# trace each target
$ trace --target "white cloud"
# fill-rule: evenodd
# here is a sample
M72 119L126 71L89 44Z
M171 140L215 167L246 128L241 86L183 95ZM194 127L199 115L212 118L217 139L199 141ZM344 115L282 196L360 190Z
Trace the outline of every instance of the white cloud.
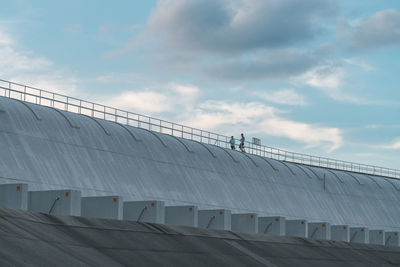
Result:
M331 152L341 147L343 143L343 140L340 129L336 128L322 127L315 125L304 123L287 120L276 117L265 119L262 123L263 129L268 129L266 133L271 135L278 136L284 136L288 138L293 140L302 142L306 144L310 147L318 147L320 146L328 148L328 152Z
M343 67L321 66L313 69L298 77L297 80L310 86L317 88L324 93L329 97L337 101L358 104L363 105L374 104L375 102L364 98L360 96L355 96L349 93L344 91L342 88L348 87L347 83L345 82L348 77Z
M317 125L294 121L284 118L285 111L257 102L251 102L247 103L210 100L200 100L201 91L197 86L186 84L170 83L167 87L160 90L152 90L124 92L115 96L106 98L103 101L106 105L154 116L161 114L167 119L171 121L178 121L184 125L215 132L227 134L238 133L245 130L246 134L263 135L267 135L286 138L302 143L309 147L320 147L330 152L342 146L342 134L339 128L325 127Z
M373 71L374 69L374 67L370 65L359 59L355 58L347 58L342 61L346 62L348 64L356 66L360 68L365 71Z
M7 46L12 44L13 42L11 38L3 32L2 31L0 27L0 46Z
M152 114L158 114L167 112L180 114L183 110L187 111L192 108L199 94L199 90L195 85L171 83L161 90L128 91L123 92L117 95L110 97L103 97L102 102L109 106L115 107L141 113Z
M44 57L35 55L32 51L22 49L14 39L0 28L0 77L4 79L50 91L63 94L70 94L76 90L76 79L66 71L55 67L53 62Z
M292 88L290 89L281 90L273 92L269 92L257 93L258 96L266 100L274 103L281 104L296 106L306 106L307 102L305 96L299 94Z
M323 67L319 67L309 71L302 76L305 80L306 84L310 85L314 87L325 89L336 89L340 87L342 83L344 73L342 68Z
M193 114L188 115L185 121L186 124L199 128L213 130L225 133L234 133L246 130L246 134L265 135L287 138L305 144L310 147L319 147L324 148L331 152L341 147L343 143L342 133L339 128L324 127L316 125L293 121L283 118L282 115L283 111L274 108L257 102L245 103L230 103L222 101L206 101L198 106Z
M396 139L390 144L386 145L381 145L375 147L377 148L383 149L396 150L400 150L400 137Z
M103 100L104 104L112 107L116 107L137 112L154 113L164 112L170 110L171 106L168 100L168 97L160 93L149 91L145 91L141 92L124 92L107 100Z

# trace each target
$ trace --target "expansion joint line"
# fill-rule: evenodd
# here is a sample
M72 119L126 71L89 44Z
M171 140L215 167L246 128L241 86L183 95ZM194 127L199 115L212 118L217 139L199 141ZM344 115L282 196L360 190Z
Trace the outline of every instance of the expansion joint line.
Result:
M57 196L54 201L51 207L50 208L49 212L48 213L48 214L52 214L50 213L52 212L54 208L56 203L57 203L58 200L60 200L60 196Z

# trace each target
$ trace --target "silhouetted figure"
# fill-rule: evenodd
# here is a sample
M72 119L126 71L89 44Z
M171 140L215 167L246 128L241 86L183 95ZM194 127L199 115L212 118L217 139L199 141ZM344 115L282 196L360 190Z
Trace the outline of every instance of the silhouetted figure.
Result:
M242 152L245 152L244 146L245 140L245 138L242 132L241 135L240 143L239 147Z

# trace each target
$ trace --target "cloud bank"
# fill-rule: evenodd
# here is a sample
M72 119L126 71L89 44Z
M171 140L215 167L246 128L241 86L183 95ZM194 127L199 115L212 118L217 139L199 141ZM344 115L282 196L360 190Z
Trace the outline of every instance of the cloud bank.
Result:
M125 109L142 112L155 116L163 115L161 116L172 121L178 121L182 124L197 128L226 134L227 135L237 134L246 130L246 134L263 135L286 138L306 145L308 147L319 147L329 152L333 151L341 147L343 143L343 139L341 130L337 128L318 125L295 121L285 118L286 110L281 110L259 102L235 102L216 100L203 100L199 97L201 89L193 85L185 84L172 83L161 90L148 90L132 92L128 91L111 97L107 97L103 102L110 106L114 106ZM290 94L295 97L300 96L290 89L279 91L272 95L271 100L276 102L281 101L281 95L286 95ZM282 103L285 104L294 104L292 103Z
M387 10L379 11L369 18L368 19L360 20L352 30L350 38L350 42L351 46L355 48L368 49L388 47L391 47L400 45L400 12L395 9L389 9Z
M161 0L151 15L148 24L149 30L161 38L169 48L188 50L196 52L201 51L220 53L239 53L256 49L289 46L313 38L317 33L316 21L336 14L337 8L334 1L328 0L324 1L316 0L301 1L291 0L255 0L251 1L239 0L222 0L218 1L212 0L193 1L189 0Z

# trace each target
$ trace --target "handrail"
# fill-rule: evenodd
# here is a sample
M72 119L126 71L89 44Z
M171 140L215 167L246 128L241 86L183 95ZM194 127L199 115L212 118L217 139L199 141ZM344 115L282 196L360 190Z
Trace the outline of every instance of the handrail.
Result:
M230 148L229 137L227 136L191 127L180 124L135 113L72 97L0 79L0 95L9 98L17 99L22 101L55 108L66 111L106 120L170 135L191 140L197 141L202 143L215 145L224 148ZM245 146L247 153L282 161L298 163L305 165L348 171L392 178L400 179L400 170L396 169L363 164L292 152L284 150L261 145L255 145L246 141Z

